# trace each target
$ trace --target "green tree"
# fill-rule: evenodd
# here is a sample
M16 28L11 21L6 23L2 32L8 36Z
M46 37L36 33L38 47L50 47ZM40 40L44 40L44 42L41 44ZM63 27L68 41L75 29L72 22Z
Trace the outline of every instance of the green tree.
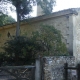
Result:
M44 50L43 52L45 55L67 55L68 53L67 53L67 49L66 46L64 42L62 42L62 39L63 38L61 34L60 31L54 28L53 26L50 26L50 25L42 25L39 31L33 32L33 36L35 38L35 41L39 41L41 45L42 44L42 46L44 47ZM67 53L67 54L66 54Z
M12 37L11 40L6 41L6 43L5 43L3 48L5 52L5 56L6 56L4 60L4 62L7 61L8 66L10 62L11 64L14 63L14 65L21 65L30 64L34 62L36 57L40 51L41 52L43 50L42 46L38 43L40 42L34 41L36 40L32 38L34 37L28 37L18 36L20 37L15 38L17 37ZM14 62L11 62L12 61Z
M7 2L7 3L9 2L12 4L16 7L16 13L17 13L17 27L16 27L16 36L19 36L20 35L20 20L23 19L32 11L32 7L36 2L37 4L41 5L43 9L44 8L43 10L45 10L46 9L47 11L44 11L46 13L47 12L48 13L48 11L49 11L50 14L50 11L52 11L53 6L52 6L52 3L54 4L54 0L50 0L48 1L48 0L43 0L43 1L42 0L0 0L4 2ZM46 2L47 6L45 6L45 8L42 6L42 3L45 3ZM43 4L44 5L44 4ZM49 10L48 10L49 9Z
M32 35L28 37L27 38L27 34L26 37L21 36L17 37L13 37L5 43L3 49L4 49L6 58L4 59L9 59L4 61L10 62L13 58L13 60L15 64L15 65L19 65L24 64L22 65L26 64L30 64L35 61L35 58L40 56L44 56L55 55L55 56L60 55L68 55L66 46L62 41L62 36L59 30L55 29L53 26L47 25L42 25L39 31L33 32L32 31ZM13 63L12 61L11 63Z
M10 16L6 15L2 13L0 15L0 27L7 24L14 23L16 21Z

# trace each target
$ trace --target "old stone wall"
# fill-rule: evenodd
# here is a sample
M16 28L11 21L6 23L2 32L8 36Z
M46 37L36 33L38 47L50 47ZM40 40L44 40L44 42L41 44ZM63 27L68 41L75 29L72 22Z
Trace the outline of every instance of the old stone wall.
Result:
M76 17L74 14L73 19L73 52L75 53L73 53L75 57L77 62L79 63L80 61L80 8L78 11L78 15Z
M75 66L76 65L75 60L75 58L71 56L55 56L51 57L47 57L43 58L44 64L44 80L64 80L64 63L66 63L66 61L69 65L70 66ZM69 73L69 75L70 75L70 74Z
M21 23L20 29L21 35L24 35L26 33L27 34L31 34L31 32L38 30L39 30L40 26L40 25L44 24L53 25L56 29L60 30L62 35L63 35L63 40L66 44L67 47L70 52L73 52L73 26L71 26L72 22L71 24L72 18L69 17L73 15L71 14L75 14L71 11L73 10L64 10L62 11L56 12L49 15L45 15L33 18L22 22ZM2 27L0 27L0 35L1 33L0 40L0 47L2 47L3 46L5 41L8 39L9 39L7 35L7 34L9 31L11 35L15 35L16 29L16 23L8 25L6 25Z

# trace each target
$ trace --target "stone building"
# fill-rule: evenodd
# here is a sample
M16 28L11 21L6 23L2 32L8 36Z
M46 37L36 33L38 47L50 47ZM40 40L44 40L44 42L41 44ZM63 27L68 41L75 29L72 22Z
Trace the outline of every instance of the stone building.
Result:
M25 34L26 33L31 34L32 31L39 30L41 24L45 24L52 25L57 29L61 31L61 35L62 34L64 39L63 41L65 42L69 52L71 53L69 54L73 54L76 58L76 60L79 60L80 58L80 9L78 8L74 8L76 9L69 9L56 12L53 13L49 15L42 15L34 18L28 19L30 20L26 20L22 22L21 23L21 28L20 26L21 30L21 34ZM14 24L11 24L0 27L0 35L1 33L0 40L0 47L4 45L4 42L8 39L7 34L9 31L11 35L15 35L16 25L16 23L12 23Z

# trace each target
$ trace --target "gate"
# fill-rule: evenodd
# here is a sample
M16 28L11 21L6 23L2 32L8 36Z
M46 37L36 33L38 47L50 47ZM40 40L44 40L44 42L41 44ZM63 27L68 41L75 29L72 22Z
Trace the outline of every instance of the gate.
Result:
M78 63L76 67L68 67L68 63L65 63L64 66L64 80L69 80L69 79L68 79L69 74L70 75L68 72L68 70L72 70L74 72L71 72L73 75L72 79L70 79L71 80L80 80L80 63L79 65Z
M5 67L0 67L0 80L4 80L2 79L7 80L35 80L35 76L34 78L35 74L35 66L7 66Z
M29 65L31 66L12 66L0 67L0 80L42 80L43 76L42 75L42 67L41 64L42 64L41 60L42 62L41 58L37 58L36 61L35 66L31 65L33 66ZM8 76L8 77L7 78L7 76Z

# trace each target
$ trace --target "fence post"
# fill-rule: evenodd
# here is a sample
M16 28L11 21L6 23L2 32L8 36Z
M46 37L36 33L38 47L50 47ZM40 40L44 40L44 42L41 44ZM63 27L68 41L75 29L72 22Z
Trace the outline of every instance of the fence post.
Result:
M64 66L64 71L65 69L64 73L65 71L64 76L65 80L68 80L68 68L67 70L68 66L68 63L65 63Z
M80 64L78 64L77 67L77 80L80 80Z
M32 75L31 76L31 80L35 80L35 68L34 66L31 70Z
M35 80L41 80L41 66L40 63L41 65L40 61L41 61L40 57L36 59L35 70Z
M43 64L44 66L43 58L41 58L41 80L44 80L44 67Z

